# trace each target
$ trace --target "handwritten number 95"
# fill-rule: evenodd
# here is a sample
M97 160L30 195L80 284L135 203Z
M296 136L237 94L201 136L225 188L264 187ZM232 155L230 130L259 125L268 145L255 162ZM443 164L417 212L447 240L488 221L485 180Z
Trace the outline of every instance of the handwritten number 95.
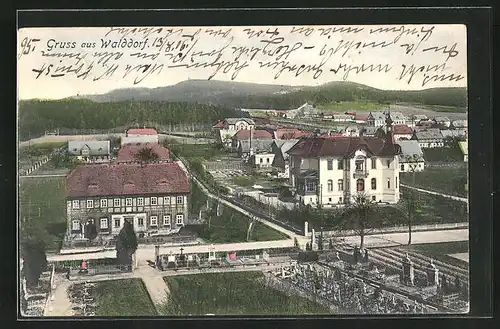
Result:
M22 55L27 55L35 50L35 46L38 41L40 41L40 39L37 39L33 38L33 39L25 37L21 42L20 47L21 47L21 51L18 56L19 59Z

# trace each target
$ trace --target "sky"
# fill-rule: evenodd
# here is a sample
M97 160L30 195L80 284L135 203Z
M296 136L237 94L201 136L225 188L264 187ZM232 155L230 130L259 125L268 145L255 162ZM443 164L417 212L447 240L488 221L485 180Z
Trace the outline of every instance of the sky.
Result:
M106 28L27 28L18 31L18 99L40 98L45 99L58 99L77 95L102 94L115 89L139 87L153 88L171 85L190 79L206 79L213 74L217 66L203 67L167 67L176 64L172 61L179 52L185 56L184 60L178 63L190 65L199 64L221 63L219 71L212 79L219 80L297 86L313 86L335 81L352 81L380 89L399 90L416 90L437 87L463 87L467 86L466 29L465 25L437 25L333 26L286 27L202 27L176 28L177 33L168 36L165 28L161 31L156 27L131 33L132 29ZM250 54L242 54L236 63L235 54L244 47L261 49L252 60ZM408 69L412 67L417 71L409 82L410 73L400 78L404 68ZM431 79L424 85L424 74L440 76L447 79ZM162 37L164 42L161 50L154 47L160 43L157 37ZM347 28L363 28L359 33L348 32ZM120 41L124 36L126 40L125 48L119 47ZM374 30L381 27L393 30L383 32ZM192 40L181 35L191 35L199 30ZM110 67L115 69L112 74L104 74ZM265 44L269 44L266 53L261 50ZM76 74L68 72L82 66ZM142 72L146 67L140 65L150 65L148 72ZM171 45L172 51L167 51L169 41ZM54 73L66 75L50 77ZM108 48L103 48L103 42L108 43ZM455 76L464 77L455 82ZM106 63L106 53L111 56ZM287 55L287 50L295 49Z

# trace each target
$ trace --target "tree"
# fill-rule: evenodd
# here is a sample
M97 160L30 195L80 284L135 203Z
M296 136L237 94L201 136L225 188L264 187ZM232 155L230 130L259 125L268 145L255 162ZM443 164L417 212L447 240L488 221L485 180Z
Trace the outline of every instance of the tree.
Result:
M120 231L118 235L118 239L116 244L117 258L119 263L124 264L132 264L132 256L137 249L138 245L137 237L132 224L128 220L124 220L124 225Z
M47 265L47 262L45 250L45 245L42 240L35 239L24 241L21 245L21 254L24 261L23 266L23 270L26 280L26 282L29 287L33 287L37 285L39 279L41 274L45 269Z
M401 193L401 199L397 206L407 221L409 237L408 238L408 245L411 245L412 239L412 229L413 219L422 212L418 204L418 200L415 196L415 190L407 188L407 192ZM412 173L412 186L415 186L415 173L418 161L421 161L421 157L415 154L411 158L409 165L410 169Z
M147 147L143 147L145 148L141 148L138 152L134 154L134 157L138 160L145 163L155 162L159 159L159 155L151 148Z
M370 201L368 195L365 193L358 193L353 198L354 202L347 206L344 210L341 216L340 225L343 229L350 229L354 230L356 234L360 236L360 249L363 249L364 245L364 238L366 234L370 233L373 229L381 227L384 223L384 219L378 205L374 202Z

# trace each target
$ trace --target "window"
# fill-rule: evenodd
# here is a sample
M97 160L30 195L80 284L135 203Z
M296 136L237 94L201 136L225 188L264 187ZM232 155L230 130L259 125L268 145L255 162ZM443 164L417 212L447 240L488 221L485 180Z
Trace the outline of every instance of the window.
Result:
M329 198L328 201L330 204L332 202L332 198Z
M371 169L376 169L376 160L377 160L376 158L372 158L371 161Z
M270 164L270 159L268 158L266 158L268 164L269 162Z
M342 179L339 179L338 182L338 191L343 191L344 189L344 184L342 183L344 183Z
M400 170L403 171L404 171L404 164L401 164L400 166Z
M144 226L144 219L141 217L137 218L138 227L139 226Z
M151 205L157 205L157 197L151 197Z
M113 202L114 202L114 207L120 207L120 199L115 198Z
M386 161L387 165L387 168L390 168L390 165L391 161L389 160Z
M184 203L184 199L183 196L177 196L176 201L177 204L182 204Z
M333 170L333 161L332 159L328 159L327 162L327 170Z
M358 171L363 171L363 162L365 161L361 160L356 160L355 165L355 170Z
M107 199L101 199L100 202L100 207L103 208L107 208Z
M87 208L93 208L93 200L87 200Z
M390 186L390 180L388 177L387 183L387 187L389 190Z
M72 223L72 229L73 231L80 230L80 222L77 220L73 220Z
M157 216L150 216L150 226L157 226L158 224L158 220Z
M73 208L75 209L79 209L80 204L79 200L73 200Z
M183 225L183 221L184 215L182 214L178 214L176 217L176 224L179 225Z
M126 198L126 206L132 206L132 198Z
M163 204L165 205L170 204L170 197L164 197L163 200Z
M343 170L344 168L343 161L344 160L340 159L338 161L338 170Z
M377 187L376 184L377 186L376 182L376 178L372 178L371 181L371 188L372 190L376 190Z
M103 229L107 229L108 227L108 219L106 218L101 218L100 221L100 228Z
M395 188L398 188L398 179L396 176L395 181Z
M260 163L263 163L263 159L261 157L260 159Z
M328 190L328 192L332 192L333 190L333 182L332 180L328 180L327 184Z
M342 202L342 197L339 197L338 203L342 203L343 201Z
M143 206L144 204L144 199L142 197L138 197L140 198L137 198L137 205L139 206Z
M372 201L376 201L376 196L372 196Z
M306 184L306 192L314 192L316 190L316 186L315 182L311 181L307 181Z
M170 215L164 215L163 218L163 225L166 226L170 226Z
M119 218L115 218L117 219L114 219L114 228L119 228L121 225L121 220Z
M357 191L360 192L364 191L364 179L358 179L357 182Z

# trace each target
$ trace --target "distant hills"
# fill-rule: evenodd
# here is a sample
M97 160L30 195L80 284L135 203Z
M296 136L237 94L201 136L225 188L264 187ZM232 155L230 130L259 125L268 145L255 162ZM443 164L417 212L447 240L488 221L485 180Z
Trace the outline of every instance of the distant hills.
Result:
M434 88L417 91L402 91L382 90L364 85L351 82L333 82L314 87L260 84L211 80L187 80L171 86L152 88L137 88L117 89L101 95L86 95L71 97L89 99L97 102L136 101L190 102L236 108L288 109L297 107L307 102L319 105L342 101L367 101L379 103L406 103L456 108L460 112L465 111L467 104L467 88Z

